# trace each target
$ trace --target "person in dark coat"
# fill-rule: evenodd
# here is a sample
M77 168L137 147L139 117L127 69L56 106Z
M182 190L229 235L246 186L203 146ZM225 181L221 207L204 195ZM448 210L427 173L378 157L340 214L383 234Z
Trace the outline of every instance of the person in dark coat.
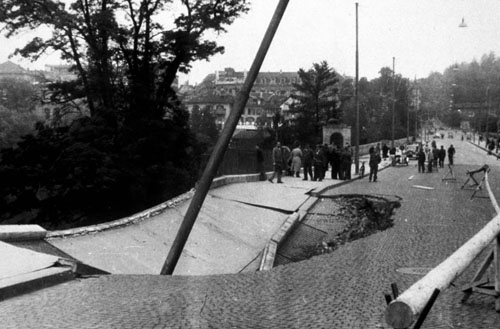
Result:
M448 159L449 165L453 165L453 161L455 152L455 149L451 143L450 148L449 146L447 153L448 151Z
M436 146L432 148L433 158L433 167L437 169L435 170L438 171L438 165L439 155L439 151Z
M493 139L491 139L488 145L488 154L491 155L492 155L492 153L495 148L495 143Z
M393 146L389 151L390 159L392 167L393 166L395 166L396 162L396 154L397 150L395 146Z
M384 160L388 158L388 153L389 149L387 145L384 143L383 142L382 149L382 156Z
M425 173L425 162L426 158L425 153L423 147L420 147L418 153L417 153L418 171L420 173Z
M372 182L372 178L375 183L377 180L378 166L381 161L380 153L378 152L372 147L371 149L370 147L370 156L369 165L370 169L369 178L369 182Z
M314 165L314 176L313 180L316 181L322 181L324 176L324 164L326 161L326 155L324 151L322 144L318 144L314 153L313 161Z
M446 157L446 149L445 151L444 146L441 145L441 149L440 147L438 156L439 162L439 166L440 168L444 168L444 161Z
M340 176L340 153L338 147L334 144L331 145L330 154L330 164L332 169L331 172L331 178L334 179L341 179Z
M342 165L343 167L344 175L343 175L345 180L350 180L351 178L351 171L352 159L352 155L349 146L346 146L343 151Z
M273 175L267 180L273 184L273 180L276 176L277 178L277 183L283 183L282 180L282 172L286 167L286 161L284 157L284 154L283 149L280 142L277 142L276 146L273 149L272 153L272 157L274 169Z
M308 180L308 174L310 178L312 181L313 179L313 174L312 170L313 164L313 152L310 147L309 144L306 144L302 151L303 153L303 166L304 176L303 180Z

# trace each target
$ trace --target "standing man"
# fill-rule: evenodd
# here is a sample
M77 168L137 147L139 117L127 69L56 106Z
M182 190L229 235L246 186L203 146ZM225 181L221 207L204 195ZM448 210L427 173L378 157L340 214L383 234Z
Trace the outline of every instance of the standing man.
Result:
M425 173L425 164L426 156L423 148L422 145L419 148L417 155L418 167L418 172L421 173Z
M351 174L352 156L351 151L349 145L347 144L344 150L344 158L343 156L344 165L343 163L344 169L344 179L346 180L350 180L351 178Z
M455 152L455 149L452 144L451 144L449 148L448 149L448 157L449 165L453 165L453 160Z
M370 151L370 158L369 163L370 171L369 178L369 182L371 182L373 177L373 182L376 182L377 180L378 166L381 161L380 152L375 149L371 148Z
M382 154L383 154L382 156L384 160L388 158L388 153L389 149L387 145L384 143L383 142L382 149Z
M321 144L318 144L314 153L314 159L313 157L314 167L314 176L313 180L316 181L322 181L324 176L324 164L326 161L326 155Z
M285 161L283 152L280 141L279 143L278 141L276 145L273 149L272 153L272 157L274 169L272 176L267 180L272 183L275 176L277 176L277 183L283 183L281 177L282 179L282 171L285 167L286 164Z
M312 167L313 163L313 152L310 147L309 144L306 144L302 151L303 155L303 166L304 176L303 180L308 180L308 174L310 178L312 181L313 179Z
M439 161L439 166L440 168L444 168L444 161L446 157L446 150L445 150L443 145L441 145L441 147L439 151L438 157Z
M300 143L299 142L295 142L295 144L290 156L291 158L291 165L292 177L295 173L295 177L300 178L300 172L302 165L302 161L303 155L302 151L300 147Z
M428 165L427 163L428 173L432 173L433 166L434 160L433 155L434 157L434 151L433 153L434 148L433 146L433 149L428 151L427 153L427 157Z
M439 149L438 151L437 147L433 147L432 151L433 153L433 167L436 168L436 172L438 171L438 167L439 153Z
M330 164L332 169L331 174L331 179L341 179L340 176L340 153L338 148L335 144L331 144L331 153Z

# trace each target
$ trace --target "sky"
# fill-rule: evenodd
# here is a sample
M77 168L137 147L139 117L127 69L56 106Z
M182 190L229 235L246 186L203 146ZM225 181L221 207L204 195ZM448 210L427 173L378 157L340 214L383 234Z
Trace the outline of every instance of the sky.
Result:
M458 62L469 62L491 52L500 55L500 0L298 0L290 0L287 9L260 71L272 71L297 72L300 68L307 69L324 60L340 74L355 76L355 2L359 3L358 13L359 29L359 77L375 78L382 67L391 67L395 57L395 72L411 79L427 77L431 72L443 72L446 67ZM228 32L215 37L217 42L225 47L225 53L214 56L208 61L192 62L192 71L187 75L179 75L180 82L199 83L209 74L230 66L239 72L249 69L279 0L251 0L251 11L239 18L227 28ZM0 62L7 60L10 53L33 36L44 32L26 32L13 39L0 38ZM29 63L16 58L10 59L24 67L33 69L43 67L44 63L61 64L56 55L52 54L35 63ZM468 25L464 28L458 27L463 18Z

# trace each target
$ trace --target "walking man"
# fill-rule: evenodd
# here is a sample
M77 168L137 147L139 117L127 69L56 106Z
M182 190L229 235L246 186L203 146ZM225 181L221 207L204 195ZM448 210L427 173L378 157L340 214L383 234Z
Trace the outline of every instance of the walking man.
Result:
M372 148L370 151L370 158L369 163L370 171L369 178L369 182L371 182L373 177L373 182L376 182L377 180L378 166L381 161L380 152Z
M453 160L455 152L455 149L452 144L451 144L449 148L448 149L448 157L449 165L453 165Z
M273 179L277 176L277 183L283 183L281 177L282 179L282 171L285 167L286 165L282 148L280 142L277 142L276 146L273 148L272 155L273 164L274 168L274 171L272 175L269 179L268 181L272 183L273 183Z
M310 178L312 181L313 179L312 167L313 163L313 152L310 147L309 144L306 144L302 151L303 153L303 166L304 176L303 180L308 180L308 174Z
M418 172L421 173L425 173L425 164L426 156L422 146L420 146L417 154L418 168Z

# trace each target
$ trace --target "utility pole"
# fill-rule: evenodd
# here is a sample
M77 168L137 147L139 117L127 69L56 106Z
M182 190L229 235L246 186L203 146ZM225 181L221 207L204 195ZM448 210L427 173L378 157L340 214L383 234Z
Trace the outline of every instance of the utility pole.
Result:
M393 57L393 68L392 72L393 78L392 94L393 94L392 113L392 122L391 137L392 141L391 146L394 147L395 133L395 105L396 101L395 82L395 57Z
M408 97L405 98L405 99L407 114L407 144L409 144L410 128L410 107L408 104ZM408 92L410 84L409 80L408 79L407 89L406 87L407 92Z
M415 76L414 84L415 84L415 106L415 138L417 138L418 132L418 120L419 102L419 89L417 81Z
M489 123L490 105L490 99L489 101L490 95L490 86L488 86L486 90L486 107L487 111L486 122L485 134L485 138L488 138L489 134Z
M355 3L356 19L356 40L355 63L355 91L354 89L355 95L356 119L355 130L356 139L355 150L355 173L359 175L359 141L360 137L359 118L359 93L358 89L359 77L359 58L358 35L358 3Z
M227 119L223 129L200 179L194 195L188 208L177 234L160 273L162 275L172 275L200 210L221 162L228 147L231 138L247 103L251 89L257 76L288 4L289 0L280 0L269 25L249 71L241 90L238 94L233 109Z

